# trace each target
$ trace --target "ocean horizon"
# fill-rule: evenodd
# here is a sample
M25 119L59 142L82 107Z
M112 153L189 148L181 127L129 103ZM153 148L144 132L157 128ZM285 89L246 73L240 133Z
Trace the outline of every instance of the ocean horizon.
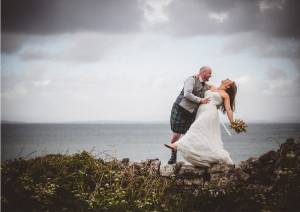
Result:
M96 124L169 124L169 120L163 120L145 121L125 120L83 120L63 121L26 121L6 120L1 120L1 124L91 124L89 123ZM251 121L247 120L247 124L300 124L300 120L290 121L277 121L259 120L255 120ZM222 119L227 126L228 124L228 120L226 119Z
M48 154L69 154L78 153L82 151L87 151L96 156L106 159L117 158L117 159L128 158L132 161L140 161L148 159L158 158L165 164L170 156L170 151L162 145L170 142L171 131L168 123L160 122L140 122L110 121L109 123L105 121L93 121L89 122L34 123L29 123L1 122L1 160L12 159L18 157L23 157L27 158L41 156ZM256 157L268 151L277 149L282 142L291 137L296 138L300 138L300 123L254 123L248 123L247 133L236 134L232 131L232 136L227 135L222 127L222 139L224 143L224 147L230 154L236 164L251 157ZM178 161L183 160L179 152Z

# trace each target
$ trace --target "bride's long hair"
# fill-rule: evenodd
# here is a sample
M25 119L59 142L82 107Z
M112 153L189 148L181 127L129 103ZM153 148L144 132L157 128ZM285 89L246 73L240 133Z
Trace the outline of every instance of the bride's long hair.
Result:
M229 95L230 99L230 104L232 111L235 111L235 98L237 91L237 87L234 81L230 86L230 87L225 90L225 92ZM221 110L224 114L226 111L224 104L224 102L221 106Z

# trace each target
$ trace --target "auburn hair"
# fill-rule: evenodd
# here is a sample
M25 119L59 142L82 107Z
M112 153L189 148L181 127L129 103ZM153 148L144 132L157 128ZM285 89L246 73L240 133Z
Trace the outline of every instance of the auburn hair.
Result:
M235 98L237 91L237 87L234 81L230 86L230 87L225 90L225 92L229 95L230 99L230 104L232 112L233 111L235 111ZM226 111L225 106L223 101L223 104L221 106L221 110L224 114Z

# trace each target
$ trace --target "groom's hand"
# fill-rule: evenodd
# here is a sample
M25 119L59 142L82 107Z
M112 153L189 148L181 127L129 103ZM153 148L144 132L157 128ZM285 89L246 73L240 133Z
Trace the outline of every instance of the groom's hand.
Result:
M210 102L210 99L208 98L204 98L200 100L200 104L206 104Z

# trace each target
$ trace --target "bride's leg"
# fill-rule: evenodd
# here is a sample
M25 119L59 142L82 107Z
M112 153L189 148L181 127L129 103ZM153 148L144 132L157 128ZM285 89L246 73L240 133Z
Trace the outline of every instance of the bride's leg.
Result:
M171 144L170 145L166 145L171 147L175 149L173 150L176 150L177 144L176 143L179 139L181 136L181 134L177 133L173 133L171 140Z
M177 153L176 146L173 150L172 148L171 155L171 156L168 162L168 164L172 164L176 163L177 159ZM171 145L175 144L176 140L177 142L181 136L181 134L177 133L173 133L171 139L171 143L170 145L168 144L171 148L171 146L174 147Z
M181 136L181 134L177 133L173 133L171 140L171 143L173 143L177 141L177 139L178 141Z
M171 144L169 145L176 150L177 148L177 142L175 142Z
M167 147L170 148L174 151L176 151L177 144L176 143L179 139L181 136L181 134L177 133L173 133L172 136L171 140L171 144L163 144Z

